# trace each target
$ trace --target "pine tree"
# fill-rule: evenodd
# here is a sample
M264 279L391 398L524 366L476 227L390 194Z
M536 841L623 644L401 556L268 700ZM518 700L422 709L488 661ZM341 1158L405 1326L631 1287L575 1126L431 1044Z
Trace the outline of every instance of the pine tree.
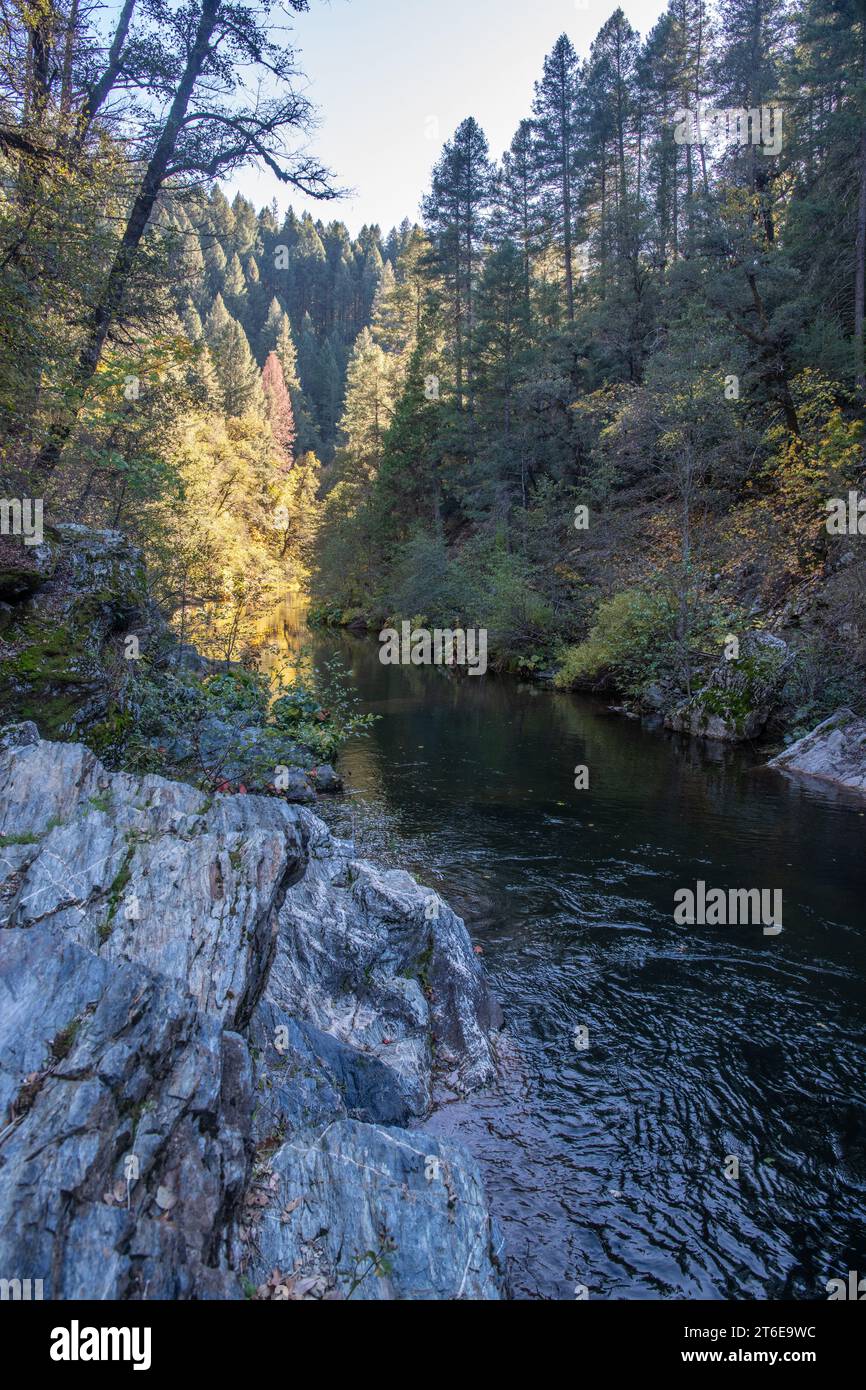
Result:
M578 175L577 124L577 106L579 95L579 68L576 53L568 37L562 34L545 60L542 80L536 84L533 111L538 178L542 189L546 220L561 248L565 280L567 316L571 322L574 318L574 287L575 195Z
M501 431L507 448L511 441L513 405L519 355L527 346L523 256L514 241L506 240L488 257L479 290L476 336L479 382L487 407L492 414L491 428Z
M390 262L385 261L372 304L371 315L371 327L377 343L388 352L398 352L403 340L403 326L400 320L399 307L396 300L396 276Z
M320 455L323 450L320 429L314 418L299 378L297 364L297 355L288 315L279 307L278 301L274 300L269 311L268 321L271 325L265 344L271 344L270 332L274 333L271 346L266 349L275 352L280 362L292 405L294 426L296 431L295 454L310 453Z
M227 263L226 257L221 245L218 241L205 239L204 252L204 257L206 272L206 283L208 291L212 296L220 292L225 278Z
M430 240L419 226L414 226L401 236L401 244L395 269L395 281L388 311L390 319L389 330L393 346L383 345L403 356L413 349L419 336L435 315L442 292L442 287L436 273L435 259ZM379 339L374 325L374 335Z
M411 354L404 385L383 442L382 461L373 487L372 502L376 532L386 546L406 540L420 520L425 523L439 522L440 490L435 473L435 443L438 427L438 408L428 397L425 388L428 346L422 339Z
M760 113L772 104L778 104L780 75L785 29L783 0L730 0L719 13L719 40L710 70L717 106ZM775 241L774 196L773 187L775 180L785 170L782 162L765 154L753 143L743 146L731 142L724 151L722 163L725 180L748 188L756 201L756 221L768 246Z
M321 422L322 437L329 455L334 446L337 422L339 418L342 402L344 386L344 374L339 362L334 343L330 338L322 346L320 353L320 363L318 372L319 392L318 404L319 408L318 418Z
M531 120L526 119L521 122L508 150L503 156L501 173L497 185L497 207L494 223L498 241L509 237L520 247L523 265L524 321L529 332L531 324L531 289L534 259L540 249L543 227L539 205L540 192L537 162L533 146L533 128Z
M183 311L182 320L186 334L191 342L198 342L204 337L204 331L201 319L194 305L190 301Z
M709 88L709 23L705 0L669 0L669 11L672 21L669 38L677 66L678 107L694 111L699 109ZM706 144L689 141L676 147L681 156L677 163L677 171L681 161L685 166L685 195L680 195L678 174L674 185L675 207L674 225L675 247L678 254L683 250L690 258L695 252L695 228L696 196L699 186L706 196L709 184ZM681 212L685 213L685 236L680 235L679 226ZM698 176L697 163L701 168Z
M810 311L824 316L826 303L819 287L826 286L835 304L840 283L850 286L850 308L846 302L843 330L851 345L846 354L862 398L866 392L866 143L866 5L863 0L805 0L794 16L796 48L787 78L787 88L793 111L789 111L786 150L798 180L789 231L799 273L815 288Z
M221 292L225 303L235 317L239 317L245 305L246 295L246 281L239 256L235 251L228 262Z
M223 301L222 296L218 292L204 321L204 329L205 337L212 349L217 346L223 334L228 328L231 321L231 317Z
M249 412L264 413L264 401L259 372L242 326L222 309L227 321L222 328L206 329L209 345L212 351L218 379L222 394L225 413L230 416L239 416Z
M643 142L642 195L648 223L648 238L653 249L652 264L656 270L663 273L676 254L676 188L679 148L674 139L674 115L679 105L679 69L674 19L669 10L659 20L650 33L639 58L637 77L643 120L647 133Z
M611 273L620 283L629 271L629 263L637 253L636 221L637 151L636 111L637 107L636 78L638 39L621 9L617 9L600 30L592 44L584 84L585 157L591 171L591 189L584 190L584 198L591 197L598 206L598 257L601 269L603 291Z
M474 319L473 304L482 243L493 193L493 174L486 137L475 119L469 116L458 128L452 141L446 142L442 155L433 171L431 193L424 201L424 214L431 232L451 301L451 318L453 327L457 406L462 410L464 398L464 379L471 411L473 392L471 342Z
M241 256L248 254L254 247L258 229L256 214L253 205L238 192L231 205L234 218L234 228L233 241Z
M288 315L281 309L273 338L272 350L276 352L281 364L288 389L300 389L300 382L297 366L297 355Z
M209 226L214 236L224 244L233 242L235 235L235 221L234 214L218 183L211 187L208 199L207 216Z
M277 270L277 283L285 287L284 300L288 305L291 318L295 324L302 323L306 315L315 316L321 326L325 299L326 267L326 253L321 237L309 213L305 212L298 223L294 246L290 252L289 268L284 271Z
M344 409L340 421L341 449L341 475L354 482L369 482L377 473L381 457L383 438L392 418L394 406L393 379L384 349L376 343L369 329L364 328L358 337L348 366Z

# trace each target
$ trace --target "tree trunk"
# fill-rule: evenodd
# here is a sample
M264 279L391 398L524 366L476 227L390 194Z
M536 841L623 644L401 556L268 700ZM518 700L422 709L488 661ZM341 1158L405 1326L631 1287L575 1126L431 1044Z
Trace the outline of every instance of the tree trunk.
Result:
M65 41L60 101L61 111L64 115L68 115L72 102L72 66L75 38L78 24L79 0L72 0L70 7Z
M222 0L203 0L202 10L194 43L169 113L132 206L121 242L101 296L91 313L86 335L72 379L74 397L77 402L66 416L53 425L36 465L45 472L53 471L74 429L86 391L93 379L110 328L120 308L127 283L139 246L163 183L192 94L208 52L209 45Z
M82 147L92 120L110 93L120 73L122 55L136 2L136 0L124 0L103 72L87 92L76 122L74 142L77 149Z

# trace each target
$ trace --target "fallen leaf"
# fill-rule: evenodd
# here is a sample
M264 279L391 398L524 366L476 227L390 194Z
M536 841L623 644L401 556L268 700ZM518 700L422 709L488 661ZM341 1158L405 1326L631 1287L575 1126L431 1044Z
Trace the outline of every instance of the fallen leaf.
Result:
M292 1291L295 1297L301 1298L310 1293L323 1293L325 1286L324 1280L319 1276L297 1280L292 1280L293 1287Z

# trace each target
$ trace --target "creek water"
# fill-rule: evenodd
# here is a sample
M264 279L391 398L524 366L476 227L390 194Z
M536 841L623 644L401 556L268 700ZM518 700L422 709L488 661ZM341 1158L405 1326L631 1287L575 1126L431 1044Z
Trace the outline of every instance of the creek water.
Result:
M269 631L273 646L292 655L303 635L317 659L340 653L368 710L381 716L368 737L350 742L340 759L350 795L325 811L341 830L352 826L360 854L406 868L441 893L464 918L505 1012L508 1043L501 1081L468 1101L442 1105L426 1127L459 1138L477 1156L508 1247L514 1297L632 1299L826 1298L826 1280L866 1270L866 1100L864 1096L864 972L866 968L866 805L827 786L797 784L765 769L754 752L691 742L616 715L601 702L494 677L456 678L440 669L382 666L375 638L302 633L303 610L296 601L276 614ZM781 889L784 930L773 937L757 926L677 926L673 893L700 880L713 887ZM588 767L589 789L575 790L577 765Z

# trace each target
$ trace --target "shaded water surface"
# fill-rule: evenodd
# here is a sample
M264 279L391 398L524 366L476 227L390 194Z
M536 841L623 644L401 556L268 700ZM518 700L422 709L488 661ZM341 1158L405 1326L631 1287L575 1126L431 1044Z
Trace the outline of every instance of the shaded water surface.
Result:
M583 1284L592 1298L725 1298L826 1297L825 1282L852 1269L865 1274L866 1120L863 1029L866 932L863 804L830 790L796 785L762 769L750 753L684 741L612 714L602 703L487 677L455 679L438 670L383 667L375 640L332 635L313 639L320 655L342 652L368 709L382 716L370 737L350 744L340 763L353 795L327 813L338 824L351 820L361 853L402 865L442 893L464 917L506 1013L511 1057L498 1087L437 1111L428 1128L461 1138L480 1159L493 1206L506 1235L516 1297L570 1299ZM756 927L678 927L673 920L673 892L702 878L709 886L781 888L784 930L773 938ZM273 627L277 642L291 646L298 632L288 609ZM589 767L589 790L574 790L575 765ZM574 1046L579 1026L589 1029L586 1049Z

